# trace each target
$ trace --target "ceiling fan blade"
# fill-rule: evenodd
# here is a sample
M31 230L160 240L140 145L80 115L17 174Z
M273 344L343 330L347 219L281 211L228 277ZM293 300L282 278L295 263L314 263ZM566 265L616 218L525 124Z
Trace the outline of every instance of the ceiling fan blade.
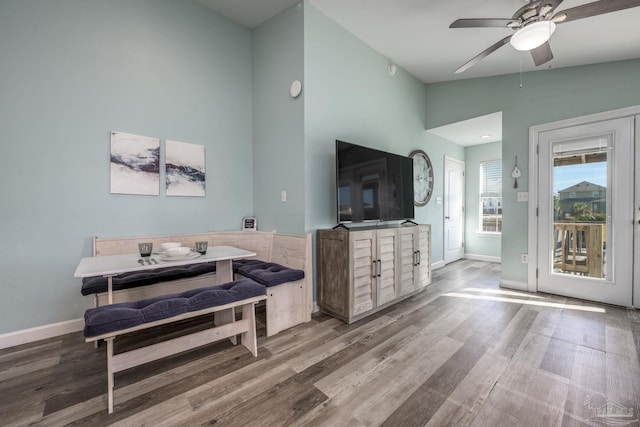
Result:
M542 0L540 4L540 12L544 12L544 16L547 16L555 10L563 1L564 0Z
M598 15L617 11L640 6L640 0L601 0L571 8L556 13L552 19L559 23L575 20ZM565 18L561 19L563 15Z
M496 50L509 42L512 36L511 34L488 48L458 68L453 72L457 73L461 73L465 71Z
M491 27L508 28L508 24L514 22L514 19L491 18L480 18L476 19L459 19L453 22L448 28L468 28L487 27Z
M546 42L540 46L531 50L531 54L534 62L536 66L541 65L553 59L553 54L549 42Z

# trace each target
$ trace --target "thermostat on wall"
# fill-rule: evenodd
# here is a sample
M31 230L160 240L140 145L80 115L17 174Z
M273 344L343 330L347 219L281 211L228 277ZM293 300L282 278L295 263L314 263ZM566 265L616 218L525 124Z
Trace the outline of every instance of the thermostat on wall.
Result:
M242 231L256 231L257 229L257 221L255 217L244 217L242 221Z

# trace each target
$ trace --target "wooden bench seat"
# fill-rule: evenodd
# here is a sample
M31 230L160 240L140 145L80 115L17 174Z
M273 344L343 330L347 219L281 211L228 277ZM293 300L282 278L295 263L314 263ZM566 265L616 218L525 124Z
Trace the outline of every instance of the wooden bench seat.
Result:
M113 394L115 373L230 337L235 344L236 335L241 335L241 343L257 358L257 346L255 312L255 304L266 299L265 287L250 279L245 278L226 284L192 290L179 294L174 294L137 301L113 304L90 309L85 312L85 340L88 342L107 341L108 409L109 413L113 412L114 398ZM113 340L121 335L200 316L215 315L211 328L114 355ZM236 320L236 308L242 313L241 320Z

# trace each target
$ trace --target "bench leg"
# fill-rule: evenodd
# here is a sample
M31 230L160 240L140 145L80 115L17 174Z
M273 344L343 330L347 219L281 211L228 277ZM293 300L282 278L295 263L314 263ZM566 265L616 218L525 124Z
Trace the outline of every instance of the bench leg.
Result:
M246 347L250 351L254 357L257 357L257 343L256 328L255 307L255 303L250 303L242 306L242 318L248 320L248 328L247 332L243 333L242 338L242 345Z
M229 323L235 322L235 309L233 307L227 310L216 312L214 316L214 326L220 326ZM237 336L233 336L229 338L232 344L235 345L237 344Z
M107 364L108 386L108 412L109 414L113 413L114 400L113 397L114 382L113 363L113 345L114 337L105 339L107 346Z
M93 304L94 302L93 308L98 307L98 299L97 294L94 294L93 297ZM99 346L99 342L100 341L96 340L93 345L94 345L94 349L97 349Z

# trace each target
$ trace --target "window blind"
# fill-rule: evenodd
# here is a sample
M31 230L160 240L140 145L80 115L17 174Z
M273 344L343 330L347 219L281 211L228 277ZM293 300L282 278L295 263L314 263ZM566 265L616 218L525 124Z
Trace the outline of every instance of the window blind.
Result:
M486 161L480 162L480 178L481 182L480 195L482 197L501 197L502 191L502 160L490 160Z

